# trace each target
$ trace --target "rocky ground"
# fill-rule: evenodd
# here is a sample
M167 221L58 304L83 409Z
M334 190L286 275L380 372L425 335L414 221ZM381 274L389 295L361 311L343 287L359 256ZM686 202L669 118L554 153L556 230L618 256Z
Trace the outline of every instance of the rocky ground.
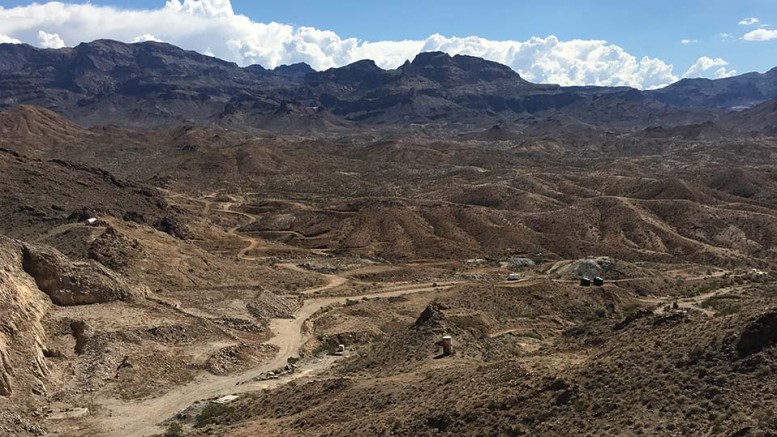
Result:
M775 174L768 164L777 145L771 137L691 138L655 131L571 140L558 133L511 130L457 136L398 138L390 131L341 137L262 136L198 125L137 131L112 127L84 129L44 109L21 107L3 114L0 171L6 178L0 192L0 435L154 435L179 426L188 434L245 435L447 434L480 435L637 435L768 435L775 432L775 282ZM452 335L455 354L442 356L441 336ZM604 277L604 286L580 287L581 277ZM226 403L210 402L234 394Z

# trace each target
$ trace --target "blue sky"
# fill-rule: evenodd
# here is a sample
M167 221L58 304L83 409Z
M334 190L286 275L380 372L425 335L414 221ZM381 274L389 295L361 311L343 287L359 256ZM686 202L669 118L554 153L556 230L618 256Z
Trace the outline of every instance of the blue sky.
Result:
M615 43L636 54L658 56L680 65L692 64L699 56L724 57L743 71L768 69L777 65L777 41L771 44L748 44L737 39L749 29L737 23L743 18L758 17L763 24L777 24L777 0L622 0L486 1L452 1L396 0L389 2L372 2L368 8L363 5L367 2L350 0L337 2L303 1L276 1L254 2L233 0L234 9L258 18L330 29L343 36L352 36L370 40L422 38L434 33L455 36L475 35L497 40L512 39L523 40L533 36L555 35L562 39L602 39ZM723 43L720 33L730 33L737 38ZM697 40L696 44L686 46L679 42L684 39Z
M422 41L434 34L450 37L476 36L489 41L526 41L534 37L545 38L554 34L561 42L573 40L605 40L640 61L645 56L673 65L672 75L661 76L679 78L703 56L715 61L703 65L714 65L699 75L729 74L733 72L764 71L777 66L777 34L768 33L777 28L777 0L679 0L624 1L557 0L552 2L524 1L464 1L396 0L389 2L341 1L261 1L231 0L231 8L235 15L244 15L257 23L278 22L295 28L306 27L333 32L341 39L353 38L371 42L413 40ZM269 56L258 44L255 50L247 51L252 57L233 59L239 63L253 62L268 63L307 60L312 55L305 50L295 54L284 53L279 56ZM132 2L108 0L91 0L92 5L109 5L121 8L158 10L164 7L164 0L141 0ZM513 67L535 78L563 82L565 77L548 73L546 66L534 73L530 67L515 61ZM3 18L0 14L0 33L17 40L33 43L35 28L3 31ZM347 57L333 55L327 60L311 58L323 68L340 64L361 53L375 53L376 49L355 51ZM62 22L47 31L47 22L41 22L41 30L62 36L64 44L75 45L79 35L64 36L68 31ZM176 35L160 36L164 29L154 32L145 28L142 34L183 46L188 40ZM602 75L573 75L580 65L568 67L569 81L603 82ZM769 40L749 41L741 37L762 27ZM0 3L5 9L28 6L31 2L13 0ZM466 52L462 44L453 46L447 41L433 47L449 47L448 51ZM383 61L388 65L400 58L402 53L395 51ZM217 8L230 3L226 0L206 0ZM738 24L742 19L757 17L758 22L747 25ZM213 47L213 54L223 58L226 49ZM646 87L665 79L654 78L643 82ZM119 30L106 28L106 37L113 37ZM177 0L183 3L198 3L197 0ZM206 51L207 47L195 46L189 48ZM93 35L85 31L84 40ZM558 46L557 51L571 49ZM619 79L627 85L630 79ZM723 65L726 72L717 72ZM494 55L497 62L504 58Z

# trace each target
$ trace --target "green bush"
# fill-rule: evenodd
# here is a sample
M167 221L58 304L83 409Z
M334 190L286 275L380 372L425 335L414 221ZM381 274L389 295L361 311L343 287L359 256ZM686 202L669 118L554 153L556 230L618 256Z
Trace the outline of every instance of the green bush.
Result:
M216 418L227 412L227 408L225 405L212 403L208 403L199 414L195 418L195 427L201 427L210 423L214 423Z

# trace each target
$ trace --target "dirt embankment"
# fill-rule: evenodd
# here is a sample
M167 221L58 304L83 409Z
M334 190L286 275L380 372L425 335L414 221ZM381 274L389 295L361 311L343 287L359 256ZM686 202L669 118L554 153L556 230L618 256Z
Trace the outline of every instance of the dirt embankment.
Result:
M0 315L0 391L0 409L7 408L12 409L21 405L14 405L15 394L22 393L24 398L31 392L43 396L46 392L45 386L48 369L44 357L46 337L41 321L50 303L47 297L37 289L33 281L22 269L22 245L0 235Z

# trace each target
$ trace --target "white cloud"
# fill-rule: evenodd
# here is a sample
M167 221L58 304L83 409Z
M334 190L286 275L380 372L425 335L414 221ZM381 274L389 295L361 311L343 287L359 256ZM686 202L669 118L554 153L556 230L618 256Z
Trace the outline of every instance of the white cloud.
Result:
M244 65L258 63L269 68L285 63L306 62L317 70L340 66L365 58L373 59L382 68L395 68L422 51L439 50L454 54L465 54L482 57L508 65L530 81L571 85L623 85L641 88L655 88L677 80L671 65L657 58L646 57L638 58L616 45L601 40L577 40L561 41L556 36L533 37L525 41L497 41L476 37L448 37L436 34L422 40L384 41L373 42L341 37L334 32L308 27L299 27L273 22L261 23L234 12L230 0L169 0L157 9L143 10L111 7L85 3L48 2L10 8L0 8L0 33L21 41L41 45L68 41L72 43L107 38L123 41L162 40L187 49L203 52ZM36 40L37 33L43 27L58 39Z
M743 40L752 41L767 41L777 39L777 30L773 30L760 28L747 33L743 36Z
M736 70L726 70L726 68L725 67L721 67L715 71L715 78L721 78L732 77L738 74Z
M694 44L698 42L698 40L692 39L682 39L680 42L681 44L686 45Z
M751 26L756 24L760 22L760 19L759 19L755 17L750 17L748 18L743 19L737 24L745 26Z
M145 42L147 41L162 42L162 40L151 34L147 33L142 35L137 36L131 40L132 43Z
M21 44L21 41L17 39L1 34L0 35L0 44L8 43L9 44Z
M724 67L728 65L728 62L721 58L714 58L703 56L698 59L695 64L690 67L683 76L685 78L709 77L718 78L730 77L736 74L736 70L728 70Z
M65 43L59 35L55 33L48 33L42 30L40 30L37 35L38 39L38 45L43 48L57 49L65 47Z

